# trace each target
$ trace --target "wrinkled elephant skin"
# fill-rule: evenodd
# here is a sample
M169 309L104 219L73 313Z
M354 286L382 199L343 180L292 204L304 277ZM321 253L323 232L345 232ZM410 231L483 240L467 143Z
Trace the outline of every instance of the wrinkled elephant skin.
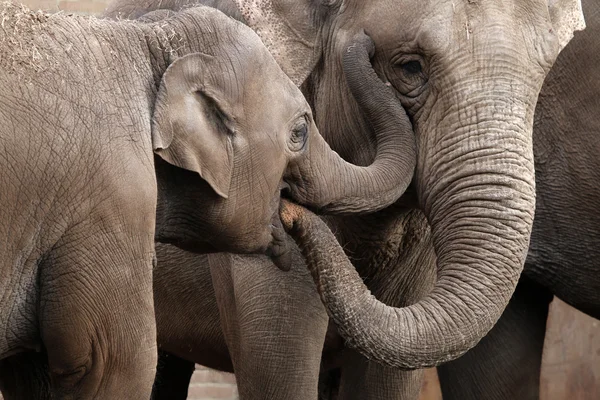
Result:
M549 1L512 0L508 2L483 1L406 1L400 6L388 0L361 2L261 0L254 1L234 0L243 18L261 37L283 69L297 84L302 83L314 109L318 126L327 140L344 158L361 164L372 161L370 124L366 123L353 98L351 86L340 82L347 48L354 48L357 55L368 50L355 42L357 35L364 30L374 41L375 49L372 61L377 73L394 91L413 119L419 153L416 171L415 188L419 205L431 226L432 241L437 257L438 283L428 297L404 310L380 309L371 302L361 305L357 315L373 326L372 335L361 335L361 340L354 340L361 330L342 317L336 319L344 336L369 358L392 366L410 369L434 365L457 357L476 344L491 328L510 299L522 270L533 221L535 199L532 136L534 107L544 78L574 30L582 29L584 24L577 0ZM120 2L110 8L111 15L118 15ZM216 2L216 7L231 2Z

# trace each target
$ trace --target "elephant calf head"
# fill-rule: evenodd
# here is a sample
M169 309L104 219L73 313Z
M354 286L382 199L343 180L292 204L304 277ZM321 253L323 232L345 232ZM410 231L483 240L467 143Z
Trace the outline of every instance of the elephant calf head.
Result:
M368 77L356 74L352 77L358 102L377 131L378 155L371 166L361 167L349 164L330 149L317 130L310 107L299 90L280 68L256 34L249 28L220 14L199 38L205 43L202 52L190 52L174 60L163 75L157 95L152 127L152 138L156 159L159 188L158 239L194 251L272 252L276 259L285 254L284 235L278 215L280 192L285 187L296 201L318 211L328 213L351 213L375 211L390 204L402 194L411 180L416 160L412 128L402 107L389 90L371 94L372 84L365 88L357 83L365 79L369 82L377 79L374 73ZM389 104L395 117L382 116L374 104Z

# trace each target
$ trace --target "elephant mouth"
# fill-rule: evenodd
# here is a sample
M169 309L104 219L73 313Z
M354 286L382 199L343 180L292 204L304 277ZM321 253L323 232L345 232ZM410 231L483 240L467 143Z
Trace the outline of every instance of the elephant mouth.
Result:
M270 226L272 239L266 251L266 255L270 257L275 265L282 271L289 271L291 267L291 253L289 250L289 246L286 233L279 216L279 211L274 216Z

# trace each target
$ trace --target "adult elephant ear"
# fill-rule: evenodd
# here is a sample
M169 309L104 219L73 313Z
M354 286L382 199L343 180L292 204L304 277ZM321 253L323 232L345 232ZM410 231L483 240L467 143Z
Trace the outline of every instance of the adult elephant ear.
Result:
M301 85L313 69L319 58L321 48L318 37L322 19L333 2L332 0L234 0L247 24L256 32L282 69L297 86Z
M232 133L235 129L235 121L233 105L227 94L232 92L231 88L224 88L229 79L219 79L218 74L223 74L225 69L218 65L216 58L206 54L194 53L177 59L169 67L163 76L159 89L152 121L152 140L154 152L167 162L178 167L196 172L209 184L218 195L224 198L228 197L233 167L233 156Z
M559 45L559 51L561 51L569 42L573 37L574 32L583 30L586 26L581 3L581 0L548 0L548 5L550 17L553 27L554 32L558 39Z

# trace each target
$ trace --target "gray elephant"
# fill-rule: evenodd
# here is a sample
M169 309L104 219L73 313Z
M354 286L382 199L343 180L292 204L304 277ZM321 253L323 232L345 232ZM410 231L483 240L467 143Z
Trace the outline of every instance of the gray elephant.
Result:
M536 109L534 125L534 145L537 204L530 246L521 280L508 306L494 329L473 349L460 359L437 368L445 400L462 399L523 400L538 399L542 356L549 302L556 296L588 315L600 319L600 191L600 113L600 4L593 0L582 0L587 27L583 32L578 33L561 54L544 83Z
M376 127L379 153L371 167L355 166L344 161L321 139L306 101L251 30L214 9L203 7L188 10L160 23L120 22L34 12L7 2L0 7L3 22L0 34L1 140L2 185L0 237L3 241L0 325L5 332L0 338L1 369L28 351L45 351L53 395L62 398L148 398L155 372L156 336L152 291L152 269L155 239L197 252L217 251L267 252L283 266L287 255L278 209L281 187L288 188L295 199L323 212L368 212L388 206L400 196L410 181L414 167L414 139L408 118L389 89L376 91L362 86L366 79L373 84L374 73L359 77L363 60L347 60L344 73L369 121ZM383 116L373 105L385 104L398 118ZM1 389L10 397L11 383L4 381Z

